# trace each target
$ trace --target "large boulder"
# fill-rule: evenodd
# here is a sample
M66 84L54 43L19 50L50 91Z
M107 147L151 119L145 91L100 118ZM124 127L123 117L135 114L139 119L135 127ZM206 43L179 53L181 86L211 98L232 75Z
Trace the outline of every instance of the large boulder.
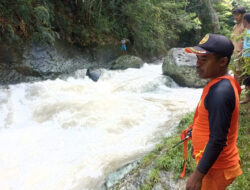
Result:
M91 70L90 75L92 80L97 81L100 75L99 71L93 72L93 68L101 68L110 69L113 60L114 60L120 55L119 51L119 47L115 46L99 46L96 44L88 47L82 48L72 45L60 40L57 40L54 45L49 45L27 44L20 46L8 45L0 44L0 85L13 84L24 82L39 81L48 79L65 78L73 75L76 71L90 68Z
M193 54L189 54L185 52L184 48L172 48L168 53L168 54L164 59L163 65L162 66L163 74L166 75L170 76L175 82L181 86L186 87L192 87L197 88L204 87L205 85L208 81L204 79L200 79L196 72L196 63L197 59L195 55Z
M112 65L111 69L121 69L121 70L129 68L140 68L143 64L143 60L140 58L135 56L129 55L125 55L121 56L114 61Z

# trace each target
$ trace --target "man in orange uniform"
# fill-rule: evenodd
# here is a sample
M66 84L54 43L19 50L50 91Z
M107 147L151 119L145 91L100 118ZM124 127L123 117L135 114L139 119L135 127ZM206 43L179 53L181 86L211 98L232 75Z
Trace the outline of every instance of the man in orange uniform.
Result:
M186 52L191 53L195 53L197 57L197 62L196 66L197 72L200 78L210 79L210 80L203 90L200 101L197 107L192 126L192 134L193 154L196 160L197 166L195 170L188 179L186 186L186 190L224 190L238 176L242 174L242 171L239 164L239 160L240 160L236 144L238 133L239 103L239 98L241 90L239 85L232 76L227 74L227 67L234 49L232 42L224 36L217 34L207 34L197 46L185 48Z

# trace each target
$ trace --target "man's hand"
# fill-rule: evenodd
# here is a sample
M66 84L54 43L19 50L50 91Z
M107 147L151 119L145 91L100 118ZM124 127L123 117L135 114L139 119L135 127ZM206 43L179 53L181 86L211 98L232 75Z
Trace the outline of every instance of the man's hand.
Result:
M186 190L201 190L202 182L202 180L205 175L206 174L203 174L196 169L191 175L188 180L186 184Z

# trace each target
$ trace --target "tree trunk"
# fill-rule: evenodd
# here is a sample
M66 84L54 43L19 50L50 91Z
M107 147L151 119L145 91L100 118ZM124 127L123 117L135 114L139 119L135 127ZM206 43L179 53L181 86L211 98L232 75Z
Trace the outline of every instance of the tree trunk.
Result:
M208 14L211 18L212 23L213 27L213 33L218 33L220 29L220 25L217 13L216 12L213 7L212 2L214 0L202 0L204 4L205 4L209 11L209 14Z

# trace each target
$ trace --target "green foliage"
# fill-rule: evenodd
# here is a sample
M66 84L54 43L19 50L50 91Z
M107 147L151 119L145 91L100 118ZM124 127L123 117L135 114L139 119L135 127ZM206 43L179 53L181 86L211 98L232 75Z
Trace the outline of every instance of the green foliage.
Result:
M231 2L226 0L222 1L217 0L215 3L214 7L218 15L218 16L220 23L220 33L228 37L230 37L232 32L232 29L235 23L234 24L234 19L232 13L233 6L232 6Z
M142 190L151 190L155 184L159 182L160 179L159 174L159 170L157 169L152 169L149 173L147 178L145 182L143 183L139 189Z
M186 117L183 117L179 123L178 128L178 133L179 133L183 130L189 127L189 126L193 121L194 112L189 112L191 113L188 113L184 116Z
M143 158L141 163L141 167L144 167L150 164L150 163L154 163L154 166L148 177L148 181L143 184L141 188L142 189L146 189L150 186L152 189L153 184L157 183L159 180L159 171L163 170L172 171L173 171L176 181L179 177L182 171L183 167L184 156L183 155L183 146L182 144L174 148L172 148L176 143L180 141L179 132L187 128L192 122L194 113L187 113L179 123L178 127L178 131L176 135L170 137L164 138L160 144L156 145L155 149ZM186 173L189 174L194 170L195 166L194 160L191 156L191 154L188 154L187 160L187 164ZM188 142L188 152L191 152L191 142Z
M185 5L185 1L168 1L161 0L155 1L151 1L137 0L139 1L128 3L122 7L122 12L127 19L127 28L129 32L133 37L134 44L137 50L141 52L145 51L151 54L156 54L162 52L167 48L169 48L178 41L180 33L185 30L189 30L195 27L197 23L194 22L191 18L192 14L187 14L184 10Z
M49 26L50 24L50 15L47 9L43 6L38 6L34 8L34 12L36 21L37 23L38 21L39 25Z
M246 8L247 12L249 12L250 11L250 7L249 0L233 0L232 2L232 6L235 7L237 7L242 6Z
M213 16L218 16L220 23L220 33L229 36L234 24L231 10L237 4L228 0L192 0L188 1L184 0L139 0L135 1L127 0L112 0L108 1L96 0L63 1L51 0L1 0L0 5L0 42L9 43L20 43L28 41L43 43L52 43L58 38L60 38L74 44L82 46L88 46L92 44L118 44L123 37L129 39L128 49L132 49L140 54L147 55L158 55L164 53L170 48L177 45L194 44L207 32L212 32L217 25L212 21ZM246 0L242 0L238 2L247 6Z
M52 22L54 18L53 11L53 7L49 0L42 1L28 0L16 0L18 1L10 0L2 0L0 3L0 28L1 42L14 43L21 43L27 41L42 43L53 43L55 39L60 36L53 30L52 26Z
M151 184L156 184L159 180L159 170L155 169L154 169L150 172L149 177L149 179L148 179Z
M141 185L140 190L152 190L152 185L148 183L144 183L146 184L142 184L142 187Z
M178 179L182 171L183 167L183 163L184 159L183 154L183 146L182 144L174 148L169 148L167 152L163 154L155 160L155 166L160 170L162 170L173 171L175 175L175 179ZM190 154L189 153L187 159L187 164L186 173L188 174L194 171L195 165L194 161ZM168 144L165 146L171 147L180 141L179 135L168 139ZM188 152L190 153L191 151L191 142L188 142Z
M149 163L150 165L151 161L157 157L157 156L158 155L153 152L152 152L148 154L143 158L141 163L143 167L146 167Z
M250 105L248 104L244 104L246 105L241 105L240 111L239 128L238 138L237 145L239 150L241 161L241 167L243 171L242 175L236 178L236 179L233 183L228 189L231 190L246 190L250 189L250 182L249 184L250 178L250 174L249 170L250 166L250 144L249 140L250 136Z
M1 39L3 42L4 40L7 41L8 43L12 43L19 40L20 39L18 35L16 34L14 30L15 30L11 24L6 24L8 25L0 25L1 31L5 33L5 35L1 36L0 40Z
M242 70L242 76L248 75L249 77L250 75L250 57L242 57L243 61ZM250 47L249 49L246 50L250 51Z
M193 19L194 13L188 13L184 10L187 3L185 0L172 1L158 0L140 0L136 1L120 0L103 1L99 0L72 1L38 0L20 0L16 1L2 0L0 3L0 33L2 42L19 42L32 41L52 43L55 39L59 37L72 43L78 44L82 46L86 46L92 43L97 43L101 44L108 43L119 43L121 38L124 37L130 40L130 45L134 47L139 53L145 52L151 55L161 53L175 44L179 39L179 33L197 28L197 20Z
M234 24L234 19L232 13L233 8L237 7L238 6L245 6L248 12L250 11L250 7L249 3L246 2L249 0L230 1L232 0L191 0L187 7L186 11L192 13L196 13L197 17L193 17L197 19L201 22L201 27L200 29L192 30L192 33L188 32L187 34L186 32L182 34L185 42L187 42L183 44L195 44L207 33L219 33L229 37L231 36L232 29L235 23ZM220 30L216 31L216 26L212 19L214 16L214 18L218 17L219 22L217 28L219 25L219 29ZM210 11L214 9L214 13Z

